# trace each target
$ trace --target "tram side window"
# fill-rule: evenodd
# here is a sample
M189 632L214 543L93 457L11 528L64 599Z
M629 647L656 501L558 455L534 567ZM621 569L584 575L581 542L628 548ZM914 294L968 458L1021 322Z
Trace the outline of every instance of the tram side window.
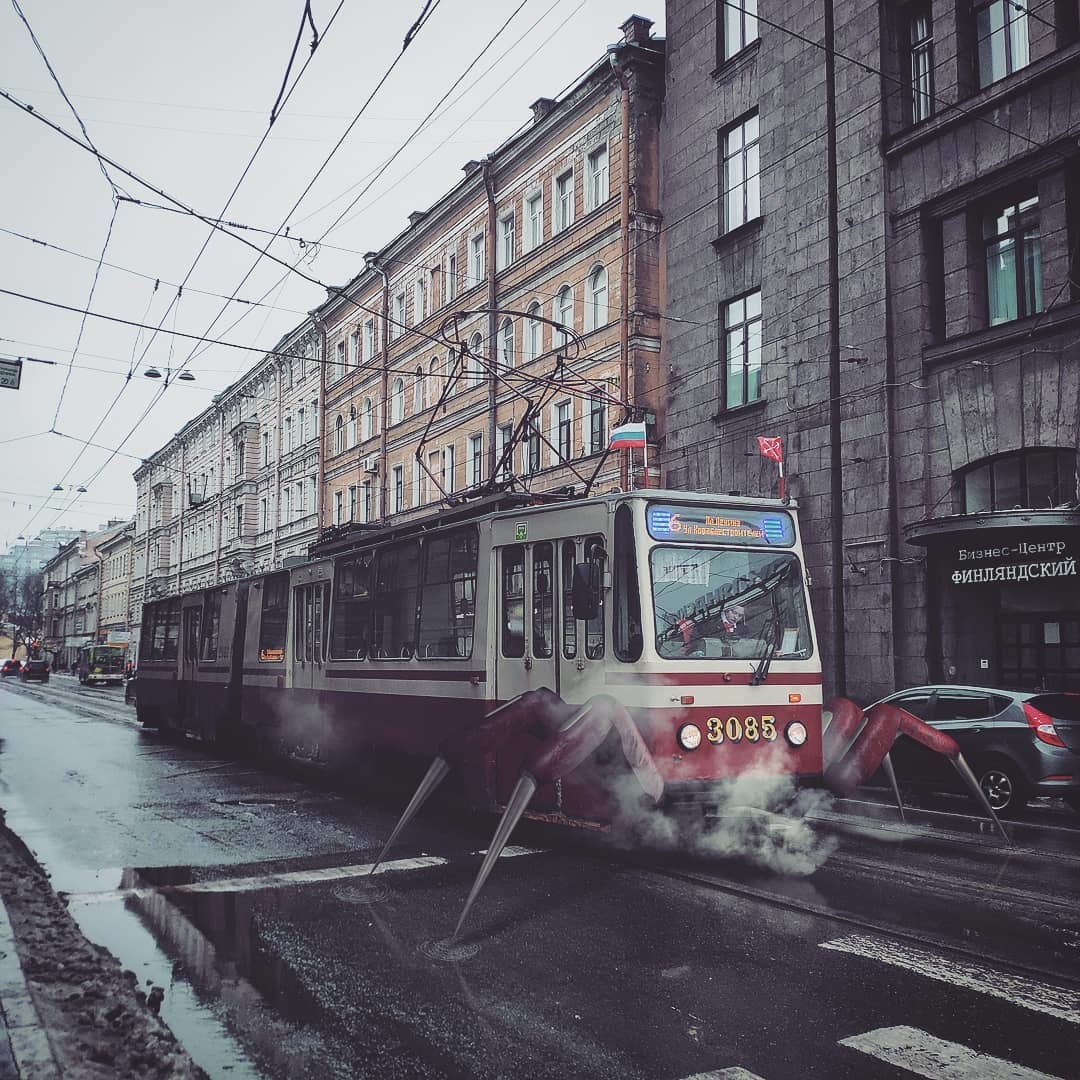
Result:
M180 605L178 600L164 602L155 606L153 614L149 660L154 661L168 661L177 659L180 628Z
M566 540L562 546L562 645L564 658L573 659L577 654L577 625L573 611L573 584L576 549L573 540Z
M596 616L585 623L585 654L587 659L598 659L604 656L604 594L602 589ZM585 561L592 563L596 566L597 580L602 581L606 557L603 538L598 536L587 538L584 548Z
M288 592L289 578L287 573L280 573L267 578L263 581L259 644L259 662L282 662L285 658L285 645L288 615Z
M423 583L420 608L419 645L419 658L468 658L472 655L475 615L478 545L476 529L468 528L430 539L425 543Z
M337 659L363 659L370 653L372 608L371 581L374 554L367 552L339 560L335 570L335 593L331 629L331 657Z
M501 589L501 624L502 654L506 657L523 657L525 652L524 615L525 552L523 546L515 545L503 549Z
M613 647L618 660L625 662L634 662L641 658L643 647L640 598L638 583L632 513L630 506L623 503L616 511L614 533L614 570Z
M221 602L221 593L216 590L205 595L202 618L201 637L199 656L201 661L207 662L217 659L220 628Z
M554 604L553 545L549 542L534 544L533 551L533 596L532 651L536 658L549 658L553 656L554 616Z
M416 652L417 606L420 562L419 544L414 541L390 546L377 552L372 655L378 658L409 658Z

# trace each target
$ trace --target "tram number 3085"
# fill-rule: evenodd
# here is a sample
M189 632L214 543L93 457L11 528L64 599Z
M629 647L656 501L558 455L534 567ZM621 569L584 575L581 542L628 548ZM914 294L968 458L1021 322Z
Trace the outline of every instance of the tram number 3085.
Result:
M726 741L736 743L745 738L749 742L765 741L770 742L774 741L777 735L776 720L774 715L763 715L759 718L752 716L741 718L731 715L725 720L715 716L709 717L706 723L706 734L708 741L714 744L720 744Z

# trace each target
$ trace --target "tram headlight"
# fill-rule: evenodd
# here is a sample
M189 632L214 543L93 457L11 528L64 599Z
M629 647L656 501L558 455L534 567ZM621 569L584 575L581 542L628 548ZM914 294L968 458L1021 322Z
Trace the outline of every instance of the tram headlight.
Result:
M687 723L681 726L677 732L677 741L681 748L687 751L692 751L696 749L700 746L702 739L702 734L700 729L695 724Z
M808 737L808 733L804 724L799 721L793 721L787 725L784 732L786 738L791 745L795 747L800 747L806 743Z

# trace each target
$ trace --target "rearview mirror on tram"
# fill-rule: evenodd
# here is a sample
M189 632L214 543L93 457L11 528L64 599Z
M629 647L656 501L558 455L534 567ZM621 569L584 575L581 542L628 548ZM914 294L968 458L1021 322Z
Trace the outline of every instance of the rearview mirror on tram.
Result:
M594 562L575 563L573 577L572 596L573 615L575 619L587 620L595 618L599 614L601 590L601 573L599 565Z

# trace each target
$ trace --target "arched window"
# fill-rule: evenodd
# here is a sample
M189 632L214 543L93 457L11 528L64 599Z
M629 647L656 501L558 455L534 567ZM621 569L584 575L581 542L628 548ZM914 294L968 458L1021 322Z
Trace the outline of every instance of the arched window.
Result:
M440 378L440 363L438 357L433 357L429 364L428 376L429 388L428 393L430 400L433 405L438 401L443 390L443 382Z
M336 419L335 425L334 442L334 453L340 453L344 451L345 425L344 419L340 414Z
M424 373L422 365L417 365L414 378L414 412L419 414L424 408Z
M468 384L473 385L478 385L482 382L484 368L481 359L483 348L483 339L481 333L476 333L469 341L469 375Z
M588 277L585 316L585 330L593 330L608 324L608 303L607 272L605 267L597 266Z
M404 380L398 377L393 383L391 403L391 423L397 424L403 421L405 410L405 397Z
M357 436L358 432L357 423L357 411L354 405L350 407L348 430L348 447L355 447L357 443Z
M542 313L541 304L537 301L532 301L527 310L528 318L525 325L524 360L526 362L536 359L543 350L543 324L540 320Z
M373 437L373 413L372 402L370 398L365 398L362 403L361 418L361 439L367 440Z
M571 330L573 329L574 302L572 288L568 285L564 285L557 294L555 304L555 321L561 325ZM568 335L564 335L563 342L568 341Z
M513 321L508 317L501 323L499 341L499 362L506 369L512 368L514 364L514 332Z

